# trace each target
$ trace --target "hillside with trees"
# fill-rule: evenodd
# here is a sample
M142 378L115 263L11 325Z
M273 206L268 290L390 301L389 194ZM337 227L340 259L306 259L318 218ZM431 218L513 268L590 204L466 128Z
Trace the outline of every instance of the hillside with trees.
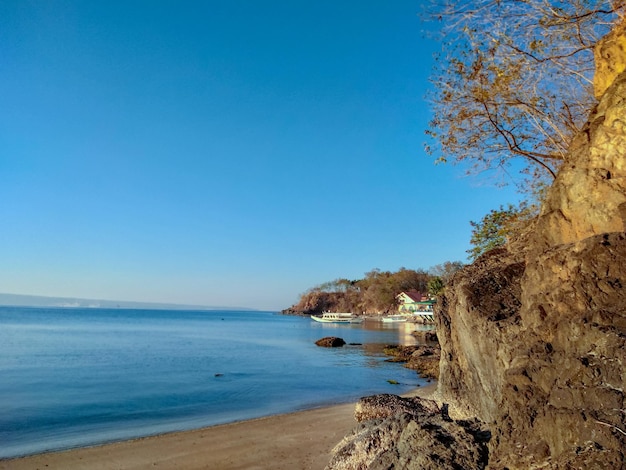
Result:
M397 308L396 296L401 292L414 290L425 294L429 293L433 295L438 294L456 271L463 267L463 263L456 261L435 266L428 271L407 269L403 267L396 272L384 271L374 269L366 273L364 279L352 280L342 278L321 284L308 290L300 296L299 302L282 312L287 314L318 314L324 311L346 312L376 314L384 314L394 312Z

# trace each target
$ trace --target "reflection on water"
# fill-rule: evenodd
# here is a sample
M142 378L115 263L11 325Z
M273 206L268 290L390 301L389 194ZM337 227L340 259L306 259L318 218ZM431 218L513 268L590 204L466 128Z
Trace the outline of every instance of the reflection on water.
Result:
M382 320L377 318L367 318L361 323L344 324L340 323L312 323L312 327L324 331L326 336L336 336L341 337L348 342L353 341L351 338L358 338L353 342L365 343L365 353L380 354L385 344L369 342L367 333L377 334L378 333L386 333L384 336L388 342L386 344L395 344L409 346L417 345L421 342L412 334L416 331L434 331L435 327L431 325L409 322L382 322Z
M434 325L426 325L418 323L408 322L397 322L387 323L377 319L368 319L362 323L364 329L372 331L393 331L397 332L397 344L408 346L420 344L419 340L413 335L413 332L418 331L434 331Z
M406 322L387 323L375 318L369 318L359 324L313 323L312 327L323 332L320 336L335 336L343 338L346 342L359 345L364 355L368 357L377 358L384 354L383 349L389 345L397 345L412 346L422 344L419 338L412 334L417 331L434 331L434 325L426 325L418 323ZM377 359L373 359L367 363L372 367L376 367L381 364Z

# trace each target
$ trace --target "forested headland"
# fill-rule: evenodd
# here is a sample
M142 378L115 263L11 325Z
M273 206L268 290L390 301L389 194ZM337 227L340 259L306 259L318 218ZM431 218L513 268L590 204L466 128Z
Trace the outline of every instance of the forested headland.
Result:
M413 270L402 267L396 272L384 271L374 269L366 273L364 278L356 280L341 278L321 284L311 288L301 295L298 303L284 310L284 314L318 314L324 311L382 314L391 313L397 309L397 301L396 296L402 292L415 291L425 294L436 295L443 289L454 273L464 266L460 261L442 263L426 271L421 269Z

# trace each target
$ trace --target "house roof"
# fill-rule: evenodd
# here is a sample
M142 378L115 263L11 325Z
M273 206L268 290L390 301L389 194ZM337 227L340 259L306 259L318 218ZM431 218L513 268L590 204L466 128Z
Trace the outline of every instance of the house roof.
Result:
M419 302L421 301L423 297L421 293L415 290L411 290L409 291L405 291L398 295L400 295L404 294L405 295L415 302Z

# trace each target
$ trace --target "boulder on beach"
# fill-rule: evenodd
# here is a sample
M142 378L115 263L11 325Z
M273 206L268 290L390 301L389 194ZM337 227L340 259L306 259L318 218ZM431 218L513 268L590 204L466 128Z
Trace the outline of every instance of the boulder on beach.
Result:
M440 412L440 408L435 401L418 397L406 398L391 394L380 394L377 395L360 398L355 407L354 415L357 422L361 422L368 421L373 419L386 418L400 412L412 413L417 414L434 415Z
M454 421L432 400L416 398L403 398L394 395L385 394L360 399L354 417L361 423L333 449L331 460L325 470L382 469L400 468L405 469L421 469L430 468L476 470L484 470L488 460L488 444L491 438L490 432L477 420L464 420Z
M322 347L341 347L345 345L346 343L342 338L336 337L324 337L315 342L316 345Z

